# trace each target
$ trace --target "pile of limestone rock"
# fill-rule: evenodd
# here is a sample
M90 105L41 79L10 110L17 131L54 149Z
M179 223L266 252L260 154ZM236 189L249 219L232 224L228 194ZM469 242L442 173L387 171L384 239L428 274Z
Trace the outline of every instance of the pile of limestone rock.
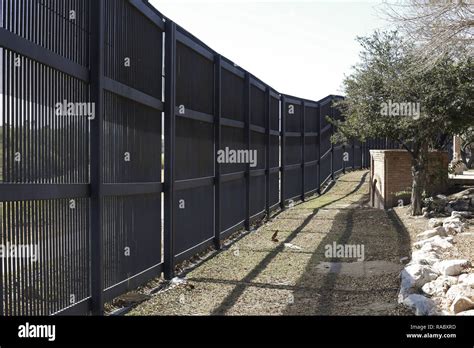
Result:
M465 233L469 230L469 226L474 224L474 188L448 197L438 197L436 208L438 217L429 219L429 229L417 235L417 241L414 245L411 260L401 272L401 287L399 295L399 302L412 309L416 315L474 315L474 277L471 260L463 259L443 259L446 251L454 246L454 236ZM435 211L431 209L430 214L434 215Z
M425 217L444 216L448 215L455 211L474 211L474 188L471 188L449 196L442 195L438 195L434 197L430 197L424 200L423 214Z

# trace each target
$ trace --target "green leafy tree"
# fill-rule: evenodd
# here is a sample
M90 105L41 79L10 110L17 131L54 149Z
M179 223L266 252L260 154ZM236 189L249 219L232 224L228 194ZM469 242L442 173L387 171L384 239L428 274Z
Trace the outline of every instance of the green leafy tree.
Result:
M397 32L376 32L370 37L357 38L362 47L360 62L355 66L353 71L344 81L345 99L338 105L344 117L344 121L333 121L338 129L333 142L346 141L351 138L357 138L364 141L368 138L387 137L400 143L412 156L412 182L411 211L412 215L421 215L421 205L427 156L431 149L438 149L444 146L451 135L462 134L474 124L474 66L471 58L455 61L447 56L439 60L428 69L418 69L419 58L414 56L412 46L404 40Z

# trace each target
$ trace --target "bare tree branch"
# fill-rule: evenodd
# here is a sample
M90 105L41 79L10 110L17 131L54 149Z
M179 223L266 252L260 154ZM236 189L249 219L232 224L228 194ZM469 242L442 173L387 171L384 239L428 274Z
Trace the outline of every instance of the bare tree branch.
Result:
M439 59L445 55L455 58L474 55L474 0L385 0L382 9L384 17L395 23L399 31L403 33L415 43L415 55L421 67L430 67Z

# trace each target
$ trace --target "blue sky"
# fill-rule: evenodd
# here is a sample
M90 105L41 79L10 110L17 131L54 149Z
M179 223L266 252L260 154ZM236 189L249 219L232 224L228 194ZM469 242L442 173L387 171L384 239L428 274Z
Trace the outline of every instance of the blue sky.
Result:
M390 25L382 17L380 13L381 1L361 1L277 0L149 0L161 12L189 31L215 50L233 61L282 93L314 100L318 100L329 94L342 94L342 82L345 75L349 74L353 65L357 62L360 49L355 37L368 35L376 29L389 29Z

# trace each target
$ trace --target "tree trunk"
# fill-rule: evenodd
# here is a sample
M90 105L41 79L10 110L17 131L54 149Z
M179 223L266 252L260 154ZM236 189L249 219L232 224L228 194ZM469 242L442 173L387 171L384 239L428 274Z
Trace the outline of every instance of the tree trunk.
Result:
M419 169L418 165L412 164L412 184L411 203L411 207L410 212L412 216L422 215L422 194L423 190L422 185L422 173Z
M411 168L412 174L412 186L411 203L411 207L410 212L412 216L422 215L422 196L425 184L425 168L426 160L428 152L428 145L423 145L420 147L416 147L412 155L412 164Z

